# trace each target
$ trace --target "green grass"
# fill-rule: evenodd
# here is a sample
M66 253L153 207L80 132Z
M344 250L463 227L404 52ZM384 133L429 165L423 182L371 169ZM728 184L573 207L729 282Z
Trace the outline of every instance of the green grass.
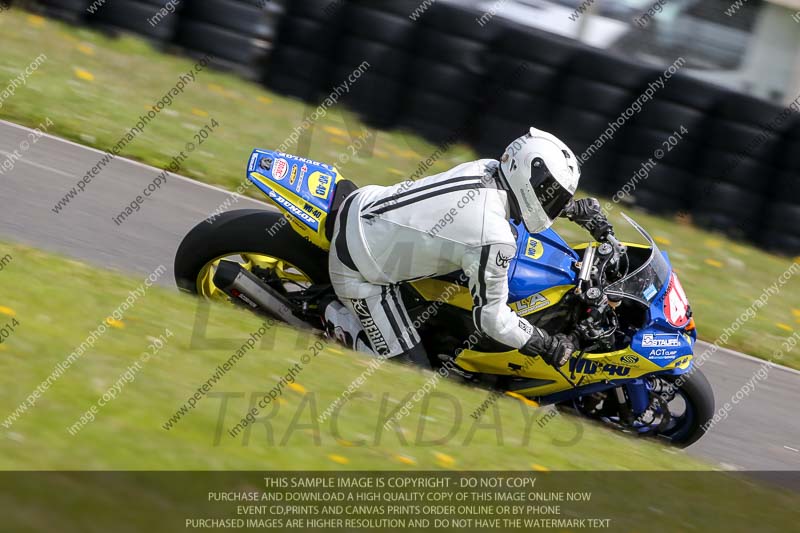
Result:
M418 403L398 424L406 440L389 430L378 443L374 439L382 398L397 401L422 387L431 374L389 363L379 368L359 389L363 395L343 407L335 423L314 424L314 418L368 367L369 357L328 346L302 370L270 419L271 443L265 425L257 424L250 436L215 440L221 401L207 396L168 432L163 424L231 353L231 349L192 349L193 320L199 300L170 290L153 286L9 428L0 426L0 499L5 531L50 531L55 523L62 532L142 531L171 532L181 528L185 517L235 517L235 504L208 504L208 491L254 490L262 484L262 472L276 470L527 471L538 480L537 490L589 491L593 502L575 509L581 517L613 518L614 530L635 530L644 519L658 518L652 531L707 530L721 527L784 531L796 522L797 493L780 492L722 472L703 472L710 467L677 450L628 436L561 414L539 427L549 408L537 408L502 396L477 427L467 414L486 398L486 392L447 381L440 382L427 409ZM0 274L0 327L16 321L15 330L0 346L0 422L142 282L24 246L0 243L1 257L11 257ZM298 358L297 332L276 325L270 346L247 353L212 391L230 395L224 428L246 411L252 392L269 390ZM154 339L169 330L172 334L165 346L74 437L66 430L120 378ZM260 325L256 316L226 305L212 304L208 336L244 339ZM61 470L224 471L216 474L163 475L70 474ZM455 426L450 439L438 444L414 442L423 420L426 440L442 436ZM52 471L35 474L2 474L3 470ZM455 406L445 396L460 404L461 423L456 424ZM524 428L529 421L533 429L526 438ZM69 280L56 288L53 280ZM583 471L570 475L555 471ZM304 346L316 339L302 338Z
M312 404L319 414L368 368L369 358L329 346L302 370L291 389L286 389L272 419L273 442L269 441L265 425L256 424L251 434L214 440L222 401L206 396L170 431L161 427L234 350L227 348L210 349L190 347L198 299L154 286L80 358L9 428L0 425L0 469L266 470L273 469L459 469L692 470L709 468L680 451L625 436L561 414L540 428L538 422L549 409L537 409L505 396L480 421L491 428L474 427L470 413L482 403L488 393L444 380L434 389L459 405L434 394L427 408L420 402L399 423L403 436L386 430L378 443L375 438L382 401L389 408L419 389L431 375L391 363L380 367L358 390L366 395L345 404L335 422L313 423ZM0 347L0 423L144 280L125 277L20 245L1 245L0 251L14 258L0 273L0 326L15 320L20 323ZM226 430L248 410L251 394L270 390L317 338L304 338L288 328L276 325L267 346L247 353L217 384L213 391L245 395L229 399L224 425ZM96 418L73 436L66 430L134 363L150 342L168 329L174 334L157 356L145 364L114 400L99 408ZM226 305L213 305L210 314L208 338L235 338L240 345L261 322L257 317ZM454 436L441 445L423 443L447 434L452 427ZM529 438L525 437L526 420L532 421ZM54 288L53 279L69 280Z
M162 94L174 84L179 74L189 70L194 62L176 56L162 54L135 37L111 39L93 31L78 29L13 10L0 16L0 30L3 36L3 53L0 57L0 88L42 51L49 59L0 110L0 117L32 126L49 117L55 123L50 132L97 148L110 148ZM232 190L243 182L245 161L253 147L275 147L281 144L304 116L305 105L269 92L259 85L208 69L123 152L125 156L158 166L165 165L190 141L194 132L213 117L221 124L207 143L186 162L182 174ZM688 220L656 218L634 210L631 214L658 238L662 248L668 251L692 303L701 339L713 341L789 267L793 260L764 253L749 245L710 233L689 225ZM404 132L376 132L374 147L341 167L343 173L361 184L398 182L408 176L437 148ZM727 347L766 358L800 326L800 306L797 302L800 285L796 275L757 315L728 340ZM352 141L346 125L359 129L359 122L338 106L314 127L308 157L334 163ZM475 156L469 149L460 145L447 152L429 172L439 172ZM568 240L577 241L587 238L576 227L561 223L557 226ZM800 353L796 352L784 356L782 363L800 369ZM617 207L610 215L618 228L623 228ZM252 187L247 193L259 194Z

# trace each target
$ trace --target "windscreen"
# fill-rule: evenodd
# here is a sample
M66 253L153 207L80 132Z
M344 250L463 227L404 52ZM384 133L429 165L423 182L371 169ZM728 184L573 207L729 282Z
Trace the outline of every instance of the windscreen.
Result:
M648 233L634 221L627 216L623 214L624 218L635 228L639 231L648 242L650 247L650 255L639 268L616 282L606 287L605 291L608 296L633 299L648 307L663 287L669 280L671 269L668 263L655 243Z

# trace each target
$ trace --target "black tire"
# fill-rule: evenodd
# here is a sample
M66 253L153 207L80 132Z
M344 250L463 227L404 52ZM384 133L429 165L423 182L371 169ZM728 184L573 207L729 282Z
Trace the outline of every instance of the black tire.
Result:
M720 87L704 81L680 74L678 74L669 79L665 84L664 88L658 91L657 98L672 101L695 109L707 113L711 113L718 105L726 95L726 90Z
M782 155L780 166L783 169L793 171L798 174L800 174L800 140L793 140L789 139L781 149Z
M87 16L87 8L90 4L90 0L39 0L27 7L32 10L43 14L49 17L55 18L73 23L79 23L85 20Z
M631 122L631 126L642 127L667 131L678 131L683 127L689 132L684 136L701 138L705 131L705 124L708 120L707 114L697 109L678 103L657 98L647 103Z
M179 289L197 295L196 279L204 266L213 260L222 256L246 252L258 253L284 259L307 274L314 283L330 283L327 265L327 253L304 239L292 229L288 223L282 222L283 215L276 211L249 209L229 211L220 216L211 223L205 220L196 225L184 238L177 250L174 265L174 274ZM266 230L276 227L280 228L270 236Z
M342 8L345 2L338 0L291 0L288 4L288 13L293 16L297 15L306 18L310 18L324 22L329 24L338 22L342 13Z
M497 41L497 47L502 55L520 58L534 63L548 65L557 69L562 69L576 54L584 52L588 49L576 41L559 36L516 23L507 23L507 27Z
M335 59L336 63L347 66L349 70L348 75L365 61L370 65L368 75L375 73L395 79L405 79L411 59L409 54L382 43L369 41L359 37L347 35L341 37L339 47Z
M532 125L536 125L552 120L553 102L545 97L514 90L508 90L499 95L490 98L486 108L487 112L502 118L518 121L525 121ZM539 129L545 129L538 125Z
M670 381L680 383L679 390L683 391L685 400L691 403L695 411L694 419L687 426L680 437L669 440L674 445L681 448L688 447L702 437L706 431L703 426L714 418L715 406L714 394L711 385L699 368L695 366L691 371L681 376L665 378Z
M715 119L706 130L706 141L709 146L717 149L740 154L745 154L749 157L773 164L778 157L778 152L782 139L779 133L773 133L759 127L729 120Z
M277 75L286 75L300 79L304 79L311 83L315 83L322 87L327 83L330 66L328 58L295 46L284 45L277 48L270 59L268 78Z
M238 33L220 28L215 25L196 21L184 20L180 24L177 36L177 43L190 49L208 53L219 59L250 67L256 70L262 68L271 46L265 41L251 37L239 35Z
M656 80L661 73L655 68L614 55L610 55L607 51L595 50L587 50L576 55L569 66L569 70L585 78L634 91L638 91L647 87L648 82Z
M210 23L229 30L235 31L241 35L255 36L261 39L274 40L276 26L280 19L281 9L266 1L263 8L236 0L207 0L203 2L187 2L181 14L181 18Z
M656 161L658 157L655 150L661 150L660 154L663 154L658 164L666 164L680 168L694 170L698 154L702 146L686 136L681 141L676 134L675 139L676 144L672 145L669 141L674 132L645 128L637 128L632 126L620 134L622 136L621 143L624 147L625 152L637 156L641 160L652 158Z
M397 49L410 49L413 45L413 35L416 25L406 17L362 6L354 5L348 5L345 11L343 24L346 31L351 34L370 41L376 41Z
M370 126L385 127L393 126L400 111L401 102L404 91L404 86L393 78L382 75L374 71L369 71L352 86L350 92L343 96L342 100L349 108L358 113L361 118ZM333 76L337 84L346 79L352 72L354 67L350 65L338 67Z
M563 81L558 99L568 106L583 109L608 116L615 116L622 112L629 104L633 100L634 96L629 90L613 85L576 76L568 76Z
M429 7L421 18L422 24L437 31L444 32L464 38L489 43L494 41L504 32L504 21L497 17L485 18L486 12L467 6L437 2ZM482 26L479 21L483 17Z
M301 78L295 77L291 75L272 71L266 80L265 85L277 93L296 98L308 103L315 103L320 100L321 92L320 88L317 83Z
M775 187L768 188L768 197L775 202L787 202L785 203L800 205L800 175L796 172L783 172L778 178Z
M409 66L408 83L413 87L443 95L464 102L473 102L478 97L482 82L482 77L462 70L455 66L423 58L415 58Z
M761 129L766 124L772 121L783 112L783 108L773 103L744 94L736 92L728 92L721 100L718 104L715 114L720 118L747 124L754 128ZM783 126L789 126L785 121Z
M482 75L486 74L488 70L488 63L487 46L481 42L448 34L433 29L423 28L418 33L416 40L416 55L448 64L457 65L462 69L473 74Z
M769 231L764 234L761 241L766 248L771 251L787 255L795 256L800 255L800 236L774 231Z
M694 220L702 227L720 230L733 237L755 237L759 229L763 224L763 220L765 201L763 197L729 183L707 180L697 180L694 196L695 201L692 211Z
M122 29L157 40L171 40L174 34L178 20L178 12L168 13L161 18L159 12L163 6L150 3L128 0L109 2L104 4L90 17L90 21L94 24ZM152 17L157 17L157 21L151 24Z
M507 56L490 55L489 60L491 67L492 75L489 81L493 84L503 87L541 95L554 96L561 86L561 75L557 70L550 66L524 59Z
M409 100L403 112L402 124L407 125L413 128L422 126L423 130L438 133L442 131L457 132L461 130L471 118L471 106L436 94L422 91L418 91L409 95ZM435 127L428 129L428 124Z
M286 16L281 23L277 38L276 51L280 51L282 47L289 46L311 52L321 56L331 57L335 49L334 43L338 35L337 30L318 20L296 16Z
M608 128L609 117L605 115L572 107L562 107L557 110L555 120L557 133L553 132L558 136L568 136L573 135L581 138L579 139L593 141L599 137L602 132ZM620 142L616 135L613 139L605 144L602 149L606 150Z
M766 227L771 230L800 237L800 204L776 203L770 205L768 209L767 222Z
M699 173L726 183L730 183L754 192L761 193L772 180L771 177L778 173L776 169L760 161L748 156L731 152L714 150L704 150L698 166Z

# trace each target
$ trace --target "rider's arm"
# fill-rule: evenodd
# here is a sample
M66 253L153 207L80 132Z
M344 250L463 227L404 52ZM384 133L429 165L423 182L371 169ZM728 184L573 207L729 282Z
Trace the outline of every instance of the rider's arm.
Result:
M613 234L613 227L608 220L602 209L598 200L594 198L587 198L578 200L571 200L567 205L561 215L578 224L591 233L594 238L599 241L604 241L609 234Z
M463 257L462 267L469 279L469 288L474 301L473 319L477 329L495 340L512 348L519 349L527 343L534 331L533 325L520 318L507 304L508 296L508 271L509 263L516 253L516 246L502 243L470 248Z

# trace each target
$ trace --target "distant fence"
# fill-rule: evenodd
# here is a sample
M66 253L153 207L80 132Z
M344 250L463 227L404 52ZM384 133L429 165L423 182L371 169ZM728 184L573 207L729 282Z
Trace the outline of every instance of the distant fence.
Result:
M189 53L213 54L220 65L262 82L275 91L315 104L366 60L371 67L346 96L348 106L374 127L408 129L436 143L460 140L473 146L482 156L498 158L506 143L533 125L562 137L582 159L583 188L660 214L688 214L697 226L721 231L783 253L800 254L800 97L786 109L685 76L680 58L663 71L485 13L439 1L403 0L292 0L286 3L270 0L33 0L15 2L65 20L135 32L160 43L180 46Z

